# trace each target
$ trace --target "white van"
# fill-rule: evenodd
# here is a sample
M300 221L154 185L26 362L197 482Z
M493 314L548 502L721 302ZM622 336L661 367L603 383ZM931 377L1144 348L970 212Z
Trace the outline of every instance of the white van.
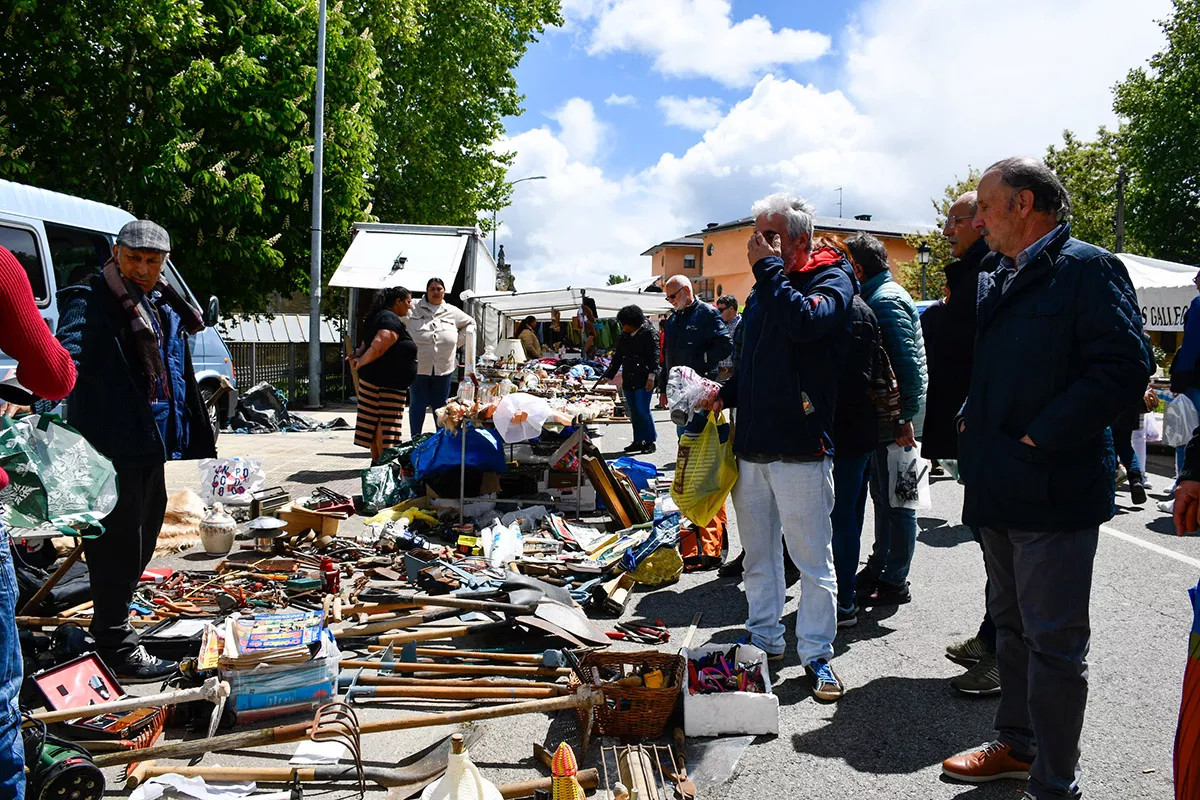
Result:
M58 311L54 298L59 289L80 282L102 267L111 256L111 248L121 227L136 217L117 207L0 179L0 245L13 252L26 271L42 316L52 332L57 329ZM219 303L214 295L204 307L205 330L189 340L196 378L204 401L220 392L224 380L236 387L233 363L228 349L215 328L220 316ZM234 391L226 393L211 409L215 433L217 424L232 415L238 396ZM201 307L173 264L168 260L163 277L195 305ZM0 352L0 375L8 374L15 365L12 358Z

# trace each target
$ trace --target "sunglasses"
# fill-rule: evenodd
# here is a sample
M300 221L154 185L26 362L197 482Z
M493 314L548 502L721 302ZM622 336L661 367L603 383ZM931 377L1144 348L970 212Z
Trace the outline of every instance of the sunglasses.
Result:
M681 288L674 293L668 294L667 293L666 298L669 302L673 302L676 297L682 292Z

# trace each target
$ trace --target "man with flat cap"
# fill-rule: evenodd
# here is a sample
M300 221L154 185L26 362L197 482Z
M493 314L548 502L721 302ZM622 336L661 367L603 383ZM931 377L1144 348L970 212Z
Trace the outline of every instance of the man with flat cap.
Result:
M77 365L78 379L67 401L67 419L117 468L120 494L115 509L103 520L104 534L83 541L90 575L94 612L90 630L101 656L123 682L154 682L173 674L177 664L148 655L128 621L130 600L142 573L153 555L167 503L164 470L165 461L215 457L214 437L195 380L187 338L205 328L200 312L161 276L171 247L168 231L149 220L129 221L120 231L111 258L97 274L59 293L60 324L57 335Z

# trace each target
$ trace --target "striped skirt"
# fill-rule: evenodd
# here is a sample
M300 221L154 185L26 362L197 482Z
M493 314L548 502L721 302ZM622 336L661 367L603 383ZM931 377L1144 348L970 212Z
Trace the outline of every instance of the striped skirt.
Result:
M375 441L377 431L382 430L382 445L384 450L397 446L403 442L401 429L403 414L407 398L407 391L375 386L367 381L359 380L358 401L354 441L355 445L370 449Z

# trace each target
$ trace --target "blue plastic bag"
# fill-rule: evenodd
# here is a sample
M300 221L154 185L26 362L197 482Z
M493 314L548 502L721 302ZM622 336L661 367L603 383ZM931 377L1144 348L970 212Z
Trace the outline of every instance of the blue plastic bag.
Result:
M610 462L612 466L618 469L629 478L639 490L651 488L651 483L657 479L658 471L653 464L626 456L622 456Z
M459 469L463 459L463 444L460 432L453 433L442 428L435 435L418 446L411 454L415 478L422 479L428 475ZM467 426L465 459L467 467L482 472L505 473L507 468L502 442L497 433L491 430Z

